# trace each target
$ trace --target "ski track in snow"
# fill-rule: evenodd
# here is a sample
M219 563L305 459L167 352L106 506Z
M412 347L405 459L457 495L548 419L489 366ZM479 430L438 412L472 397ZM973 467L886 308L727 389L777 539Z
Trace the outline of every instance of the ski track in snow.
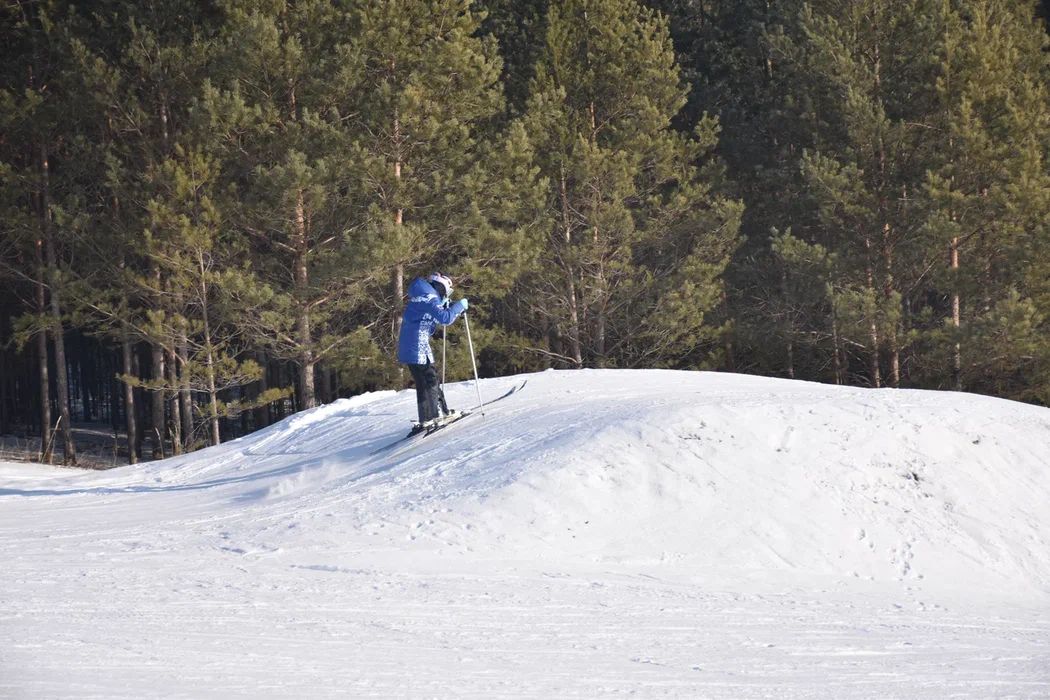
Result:
M601 370L531 374L525 390L394 455L375 453L407 430L415 393L377 392L304 412L245 438L183 457L100 473L0 464L0 698L448 697L933 698L1050 698L1050 410L980 396L916 391L872 391L743 376L685 372ZM447 387L451 402L469 407L475 388L463 383ZM495 397L523 379L484 380L484 394Z

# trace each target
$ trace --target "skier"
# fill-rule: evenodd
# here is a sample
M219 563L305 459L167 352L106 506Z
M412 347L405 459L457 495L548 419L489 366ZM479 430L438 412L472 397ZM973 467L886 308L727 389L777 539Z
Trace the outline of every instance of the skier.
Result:
M410 285L408 302L404 310L398 348L398 360L408 366L416 387L419 422L412 431L416 432L437 427L440 421L440 415L446 416L450 414L438 381L430 339L438 324L445 326L452 324L456 318L468 309L468 302L465 297L450 305L452 281L442 273L433 273L427 279L417 278Z

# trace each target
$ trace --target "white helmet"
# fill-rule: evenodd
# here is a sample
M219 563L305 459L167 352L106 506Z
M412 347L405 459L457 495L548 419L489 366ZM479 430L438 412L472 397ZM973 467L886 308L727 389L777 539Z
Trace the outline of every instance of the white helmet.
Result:
M451 295L453 288L451 279L442 273L434 273L429 276L428 280L438 293L443 300L448 299Z

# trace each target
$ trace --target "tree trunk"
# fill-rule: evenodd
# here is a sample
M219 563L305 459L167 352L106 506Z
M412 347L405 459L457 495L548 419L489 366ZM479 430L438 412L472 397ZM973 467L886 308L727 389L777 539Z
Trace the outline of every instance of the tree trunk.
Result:
M596 312L595 327L595 337L594 341L595 345L595 358L594 360L595 366L600 368L605 366L606 319L605 304L600 303Z
M144 397L144 390L140 389L133 389L136 398L134 402L135 412L135 417L137 428L135 438L135 451L137 459L141 458L143 451L143 445L145 437L147 420L146 409L147 403ZM141 366L142 362L141 354L136 347L132 344L132 372L135 376L141 378L145 376Z
M396 205L400 203L400 188L402 176L402 135L399 114L395 108L393 123L393 144L395 155L394 165L395 191L395 199L394 221L396 239L400 242L404 220L404 209ZM405 298L405 290L404 286L405 270L404 263L400 260L395 266L393 277L393 288L395 303L399 308L404 302ZM403 318L400 313L395 313L393 327L393 338L394 348L398 345ZM392 75L396 69L396 62L392 60L390 69ZM403 369L399 363L399 373L403 373Z
M219 420L219 410L216 385L216 376L213 347L210 335L210 322L208 304L208 289L205 275L206 269L202 253L198 252L198 260L201 277L201 309L206 357L206 373L209 402L209 419L211 442L212 446L221 444L221 438Z
M836 386L844 384L841 342L838 329L837 316L834 310L834 304L832 302L831 325L833 344L833 366Z
M574 271L571 261L565 261L564 265L566 276L566 298L569 315L569 340L571 355L578 369L583 366L578 303ZM566 254L570 256L572 243L570 210L568 201L567 184L564 169L562 167L560 182L560 195L562 208L564 241Z
M170 356L171 365L170 376L172 391L176 392L172 399L172 410L182 451L189 450L193 433L193 405L190 384L189 362L188 319L184 316L180 316L175 346ZM184 309L184 295L180 290L176 295L176 304L179 309Z
M870 381L873 388L881 388L881 377L879 355L880 349L879 334L877 322L877 310L873 310L869 322L869 338L871 345L870 366ZM866 268L866 275L867 287L873 301L877 298L874 273L871 260L872 245L870 237L865 232L864 241L868 261Z
M873 388L881 388L881 376L879 356L879 336L876 321L872 318L869 325L869 336L872 347L870 358L870 366L871 384Z
M597 367L605 367L606 342L607 309L609 298L609 293L604 266L604 255L601 245L604 241L601 237L599 228L596 224L592 230L592 241L597 261L597 273L594 277L595 319L595 331L594 344L595 362ZM600 207L600 194L597 187L593 187L592 212L596 215ZM592 131L592 144L597 131L594 102L590 103L590 116Z
M572 268L567 269L566 291L569 311L569 343L571 356L577 368L583 367L582 348L580 338L580 325L576 288Z
M39 457L40 461L46 464L51 464L53 459L52 423L50 397L49 364L47 337L47 331L42 329L37 335L37 353L39 369L41 412L41 444Z
M891 225L887 221L883 226L883 246L882 253L884 270L883 271L883 287L882 291L884 303L889 304L893 298L892 263ZM889 361L889 385L895 388L899 388L900 382L900 356L897 331L897 324L895 321L892 325L888 324L887 336L885 339Z
M163 347L154 342L151 347L152 373L152 378L158 387L151 391L152 453L152 459L163 459L165 455L164 450L165 420L165 392L163 387L166 381Z
M137 432L136 409L134 394L134 388L129 382L123 382L128 452L128 463L132 465L138 463L137 445L138 447ZM122 337L122 350L123 372L128 377L134 376L133 355L132 344L126 329Z
M314 381L314 371L315 361L313 356L309 305L308 300L307 237L304 194L299 190L295 209L296 235L295 285L299 302L297 325L297 341L300 347L300 356L299 360L300 370L299 382L300 388L301 409L313 408L316 404Z
M892 228L888 218L888 208L886 203L887 191L887 156L884 135L880 127L877 138L879 179L877 189L879 214L883 224L882 252L884 265L883 278L883 294L884 302L888 302L892 297ZM895 325L890 327L887 340L890 363L890 386L899 387L899 352ZM873 48L874 62L873 66L875 99L881 104L881 47L877 40ZM874 351L873 369L878 373L878 349L877 344ZM878 22L882 18L876 17L874 21Z
M961 345L959 338L961 330L961 300L959 290L959 238L955 237L951 240L950 249L950 265L953 275L953 289L951 298L952 312L952 324L956 334L956 340L953 347L952 382L955 391L963 391Z
M76 451L72 430L69 401L69 388L60 297L58 290L58 265L56 248L54 240L50 203L48 151L46 145L41 145L40 149L42 225L44 235L46 259L50 292L50 307L52 318L52 331L56 362L56 385L61 421L61 428L64 446L64 465L75 465L77 460Z
M598 270L594 280L594 294L595 300L594 311L595 315L594 324L594 338L593 342L595 366L601 368L606 366L606 349L607 313L610 296L608 284L605 276L603 255L599 248L599 232L596 226L593 232L594 242L598 257Z
M180 333L178 342L179 390L180 413L182 422L182 437L184 449L190 449L193 438L193 403L190 387L189 366L188 368L189 357L188 339L184 323Z
M213 354L208 331L205 332L207 380L208 384L209 410L209 422L211 443L213 446L221 443L220 427L219 422L219 409L218 405Z
M167 350L167 356L168 382L172 389L169 400L169 411L171 418L171 425L170 432L172 443L172 455L181 455L183 451L181 410L180 405L180 393L174 389L179 386L178 368L175 350Z
M952 350L952 367L951 378L953 389L961 392L963 388L962 373L961 340L961 307L959 271L960 267L959 252L960 238L956 236L951 239L949 249L949 262L952 290L951 298L952 314L952 324L955 334L955 339ZM948 163L953 171L949 178L949 190L955 191L955 178L956 156L954 135L948 130ZM949 54L944 78L944 93L950 96L952 85L951 56ZM951 99L945 103L945 114L946 122L951 122ZM957 223L957 214L953 205L949 210L949 217L953 224Z
M39 457L40 461L46 464L51 464L53 459L52 442L52 425L50 395L49 360L47 337L47 330L42 328L36 335L37 355L40 386L41 406L41 443ZM47 311L45 273L45 268L42 251L43 245L43 239L38 239L35 243L34 248L37 270L37 278L35 286L36 312L42 318L46 317Z
M404 283L405 273L405 268L403 263L398 263L395 266L392 276L392 283L395 302L399 306L404 304L405 300L405 287ZM398 343L402 321L402 314L396 312L393 330L393 340L396 348Z

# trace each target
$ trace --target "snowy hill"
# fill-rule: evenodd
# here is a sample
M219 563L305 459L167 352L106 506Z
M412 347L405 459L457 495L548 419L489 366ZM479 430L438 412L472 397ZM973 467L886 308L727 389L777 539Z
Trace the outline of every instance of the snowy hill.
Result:
M968 394L856 389L725 374L599 370L544 373L482 382L489 400L525 383L519 391L431 437L391 447L415 413L414 392L379 392L319 407L237 441L179 458L101 473L0 465L0 600L9 646L0 651L0 697L139 696L156 688L173 696L595 696L635 691L643 696L746 697L779 694L820 697L1050 696L1050 410ZM447 388L450 405L472 406L475 387L460 383Z

